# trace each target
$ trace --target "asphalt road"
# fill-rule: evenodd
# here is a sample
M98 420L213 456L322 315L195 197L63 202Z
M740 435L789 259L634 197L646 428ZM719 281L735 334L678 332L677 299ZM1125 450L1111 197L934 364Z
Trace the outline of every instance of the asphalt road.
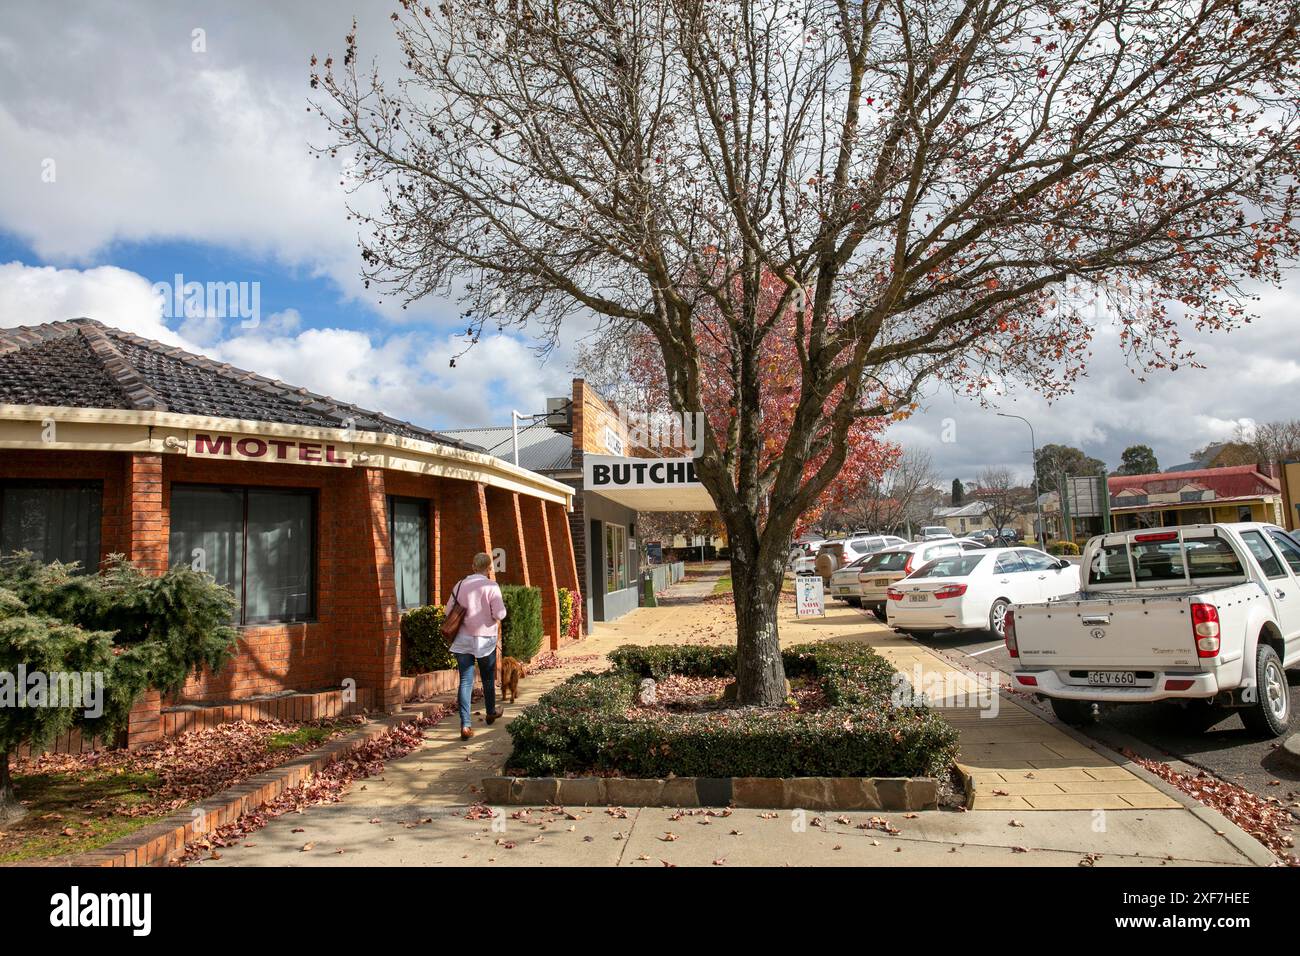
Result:
M1210 772L1262 796L1284 799L1289 792L1300 791L1300 772L1284 763L1276 753L1284 738L1263 740L1249 734L1235 711L1214 711L1207 707L1196 713L1174 703L1117 706L1104 713L1099 724L1082 730L1100 742L1116 749L1126 746L1150 758L1179 760ZM951 654L969 668L1009 672L1014 668L1004 645L982 631L927 637L922 643L933 649ZM1288 671L1293 715L1300 715L1300 670ZM1292 732L1300 732L1300 716L1293 717ZM1050 705L1043 701L1039 705L1045 713L1051 714ZM1133 746L1135 741L1145 744L1146 748Z

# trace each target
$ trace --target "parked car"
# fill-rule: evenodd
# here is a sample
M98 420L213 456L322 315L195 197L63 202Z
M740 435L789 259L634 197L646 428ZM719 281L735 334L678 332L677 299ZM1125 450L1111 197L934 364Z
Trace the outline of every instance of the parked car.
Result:
M905 539L891 535L871 535L824 543L818 551L815 563L815 572L821 575L828 586L831 578L835 572L860 558L895 546L909 544Z
M822 538L794 544L787 559L787 567L796 574L814 574L814 564L817 551L824 542Z
M1279 527L1263 523L1241 522L1161 528L1097 536L1089 540L1082 554L1083 589L1075 598L1047 606L1014 606L1006 631L1007 647L1018 664L1013 676L1017 684L1049 699L1058 716L1071 724L1091 721L1105 705L1178 699L1240 709L1246 727L1264 737L1287 734L1292 719L1286 669L1300 665L1300 542Z
M918 542L938 539L941 538L951 538L955 537L951 531L946 527L942 526L924 526L920 528L916 538Z
M987 630L998 638L1003 638L1007 610L1014 604L1045 602L1078 592L1079 567L1031 548L994 548L966 552L933 560L887 589L887 623L904 633L922 635L945 630Z
M894 547L866 557L834 573L831 578L829 589L831 595L852 605L869 608L881 621L886 619L887 592L889 587L926 563L942 556L962 553L962 546L956 538Z

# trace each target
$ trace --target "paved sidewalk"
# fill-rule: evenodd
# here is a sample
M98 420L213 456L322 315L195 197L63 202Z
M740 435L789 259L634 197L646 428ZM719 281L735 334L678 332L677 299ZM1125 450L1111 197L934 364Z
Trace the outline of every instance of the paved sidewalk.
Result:
M462 744L453 719L428 730L423 747L388 765L382 777L357 782L341 803L279 818L202 866L457 865L1034 865L1097 866L1248 865L1267 856L1218 814L1191 810L1057 727L1002 696L995 717L982 717L978 707L944 707L944 714L962 733L961 762L974 781L976 810L895 814L659 808L508 808L494 821L468 811L480 797L481 778L499 773L511 748L505 718L489 728L476 716L476 737ZM735 640L730 601L709 597L714 581L693 580L672 587L664 607L639 609L561 652L567 666L533 675L521 684L520 708L579 670L605 668L604 653L626 643L711 643ZM900 638L859 611L833 606L823 619L796 620L788 603L781 612L782 643L816 640L867 641L909 677L935 675L945 680L944 704L966 703L987 686L914 642Z
M918 688L935 688L933 706L942 705L943 716L961 732L961 751L957 765L972 785L971 809L1060 810L1181 809L1181 805L1109 758L1018 704L1008 678L995 670L973 676L915 641L899 636L888 627L845 607L831 607L819 629L837 639L851 639L871 644ZM796 621L781 624L789 638L816 630ZM1011 692L991 707L994 686Z

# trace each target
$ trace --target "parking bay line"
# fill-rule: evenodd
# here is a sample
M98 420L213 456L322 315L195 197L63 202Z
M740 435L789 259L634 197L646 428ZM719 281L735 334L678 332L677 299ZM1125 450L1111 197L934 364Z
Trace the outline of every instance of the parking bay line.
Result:
M976 657L990 652L997 649L1005 647L1005 644L1000 642L984 649L979 651L971 652L970 651L966 652L967 656Z

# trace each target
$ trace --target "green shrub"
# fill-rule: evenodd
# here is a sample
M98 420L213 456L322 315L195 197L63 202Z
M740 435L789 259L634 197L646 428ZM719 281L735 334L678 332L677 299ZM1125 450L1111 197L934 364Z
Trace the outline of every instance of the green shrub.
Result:
M714 677L733 676L735 672L736 649L723 645L656 645L652 646L626 645L613 650L608 656L615 667L633 674L638 678L651 677L658 680L673 674L691 677Z
M957 731L927 708L895 706L891 696L897 676L890 665L867 646L858 644L816 644L793 647L782 651L788 676L820 679L830 706L806 713L785 709L740 709L721 721L688 714L670 714L647 718L628 718L640 680L647 676L727 676L734 673L735 649L723 646L682 645L620 648L609 655L615 667L606 673L581 673L550 691L521 713L508 728L515 746L508 767L530 775L615 772L630 777L701 776L914 776L942 773L957 755Z
M502 624L502 651L505 656L513 657L522 662L529 662L540 650L543 634L541 592L539 588L520 585L505 585L501 589L507 615Z
M574 592L562 587L557 590L559 607L559 633L563 636L569 635L572 623L574 606Z
M120 555L111 556L100 574L74 575L72 566L42 563L25 552L0 559L0 673L87 674L102 700L52 698L36 706L0 706L0 821L21 814L9 777L9 755L23 743L37 750L73 727L87 737L111 737L126 727L131 706L148 688L168 693L179 691L190 675L203 669L219 670L233 653L238 635L230 623L236 602L229 590L216 584L210 576L182 566L153 577L128 564Z
M1076 555L1080 554L1080 549L1079 545L1072 541L1064 540L1059 540L1050 545L1049 552L1054 555Z
M411 609L402 616L400 628L402 642L403 674L410 675L432 671L456 668L457 663L440 631L444 618L444 608L440 605L426 605Z

